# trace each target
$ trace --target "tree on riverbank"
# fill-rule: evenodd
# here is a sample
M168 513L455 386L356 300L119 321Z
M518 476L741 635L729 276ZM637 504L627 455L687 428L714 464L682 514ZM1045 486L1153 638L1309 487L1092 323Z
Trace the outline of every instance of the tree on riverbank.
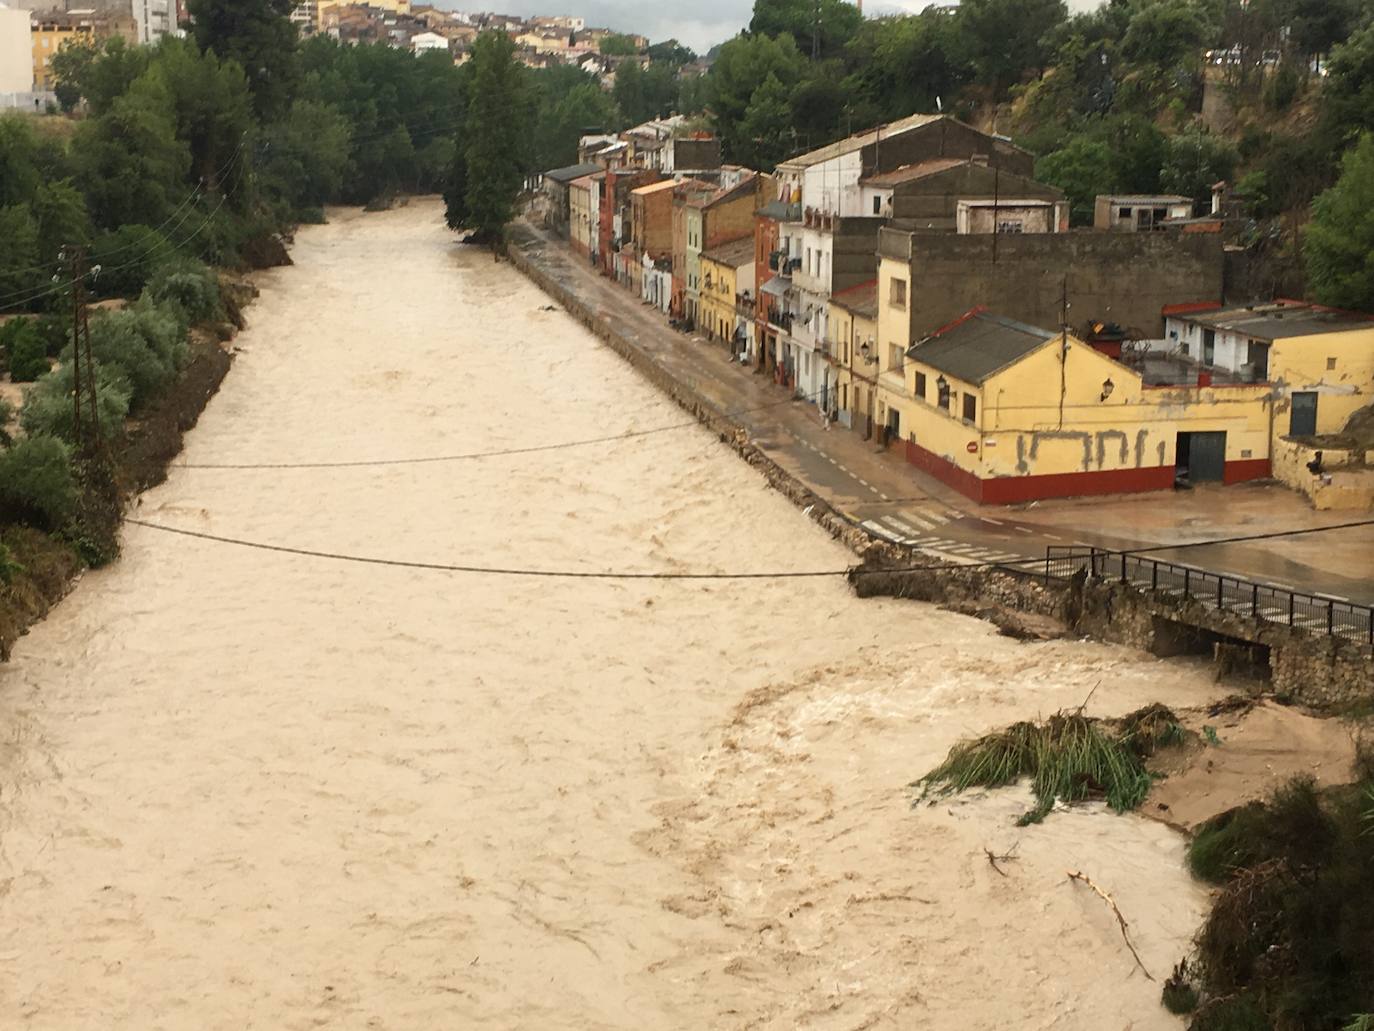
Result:
M450 227L472 229L475 239L497 245L503 229L513 215L529 157L527 146L531 99L524 68L515 59L515 44L504 32L484 32L474 41L466 123L457 142L463 168L446 191Z

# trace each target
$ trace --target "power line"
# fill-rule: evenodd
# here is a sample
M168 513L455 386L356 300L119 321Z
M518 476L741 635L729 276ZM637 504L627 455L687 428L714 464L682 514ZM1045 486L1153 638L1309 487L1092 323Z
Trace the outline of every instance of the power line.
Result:
M1150 547L1111 552L1115 554L1136 555L1158 552L1198 548L1223 544L1242 543L1321 533L1347 529L1374 526L1374 519L1323 526L1238 536L1177 544L1158 545Z
M129 518L126 523L160 532L257 550L351 563L433 571L544 579L572 579L614 581L724 581L814 579L842 576L882 575L933 571L954 572L981 569L1008 569L1045 563L1045 557L1035 557L1006 561L985 561L954 564L945 563L881 568L851 567L840 570L805 570L732 573L646 572L559 570L425 562L353 555L260 542L180 528ZM1134 554L1323 532L1374 525L1374 519L1324 527L1275 532L1179 545L1165 545L1120 554Z
M174 251L182 249L199 235L212 222L226 202L230 191L223 191L218 202L199 225L183 241L175 242L168 237L160 237L143 253L130 261L101 270L103 272L114 272L129 268L142 263L161 247L169 247ZM27 304L47 296L65 291L73 285L73 281L63 281L27 297L5 304L0 304L0 310ZM178 222L178 227L189 216L189 212ZM241 164L239 172L241 178L245 169Z
M630 581L711 581L813 579L834 577L1004 566L1044 562L1043 558L1031 558L1008 563L987 562L973 563L952 567L948 564L872 569L857 567L834 570L807 570L736 573L637 572L561 570L482 566L400 560L353 555L263 543L168 526L130 518L127 523L156 531L253 549L337 561L433 571L481 574L512 577Z
M700 421L693 420L625 433L543 445L478 452L471 452L448 455L408 458L301 463L176 463L171 468L205 470L283 470L374 467L431 464L537 453L575 448L638 438L703 425ZM731 418L801 401L812 400L825 391L818 391L812 394L797 396L755 407L723 413L724 417Z
M201 195L206 180L202 178L184 199L173 210L164 221L152 230L153 234L173 233L193 213L188 209L171 229L166 228L178 215ZM248 132L241 135L239 144L220 168L213 173L212 179L217 182L223 178L248 142ZM140 246L142 241L134 241L105 253L106 258ZM46 266L34 266L29 268L5 273L9 275L20 275L26 273L46 270ZM12 307L16 303L27 303L22 301L5 304L1 307ZM0 301L7 301L6 297L0 297ZM8 296L13 297L22 291Z

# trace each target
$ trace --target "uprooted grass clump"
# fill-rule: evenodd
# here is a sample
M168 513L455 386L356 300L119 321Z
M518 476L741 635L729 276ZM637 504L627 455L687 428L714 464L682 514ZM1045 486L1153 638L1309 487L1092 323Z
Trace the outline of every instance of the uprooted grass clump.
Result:
M1041 821L1058 801L1071 802L1102 798L1118 813L1134 809L1144 801L1153 780L1143 761L1162 746L1183 741L1183 730L1171 711L1156 704L1113 723L1083 716L1081 710L1058 713L1041 723L1019 722L1002 731L955 745L943 763L911 786L922 788L921 799L933 792L956 793L975 787L1000 787L1030 776L1037 805L1018 820L1020 826Z
M1219 1031L1230 1028L1359 1028L1369 1023L1368 1014L1374 1013L1374 861L1374 780L1321 792L1310 778L1298 778L1280 787L1267 799L1219 816L1201 827L1190 849L1189 864L1198 876L1223 886L1198 940L1195 970L1201 1003L1190 1025L1191 1031Z

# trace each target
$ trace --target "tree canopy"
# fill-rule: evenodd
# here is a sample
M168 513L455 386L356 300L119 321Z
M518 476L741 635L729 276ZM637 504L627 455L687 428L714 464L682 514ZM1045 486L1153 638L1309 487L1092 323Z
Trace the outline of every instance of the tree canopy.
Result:
M1366 133L1344 157L1338 182L1317 198L1313 206L1313 217L1306 234L1305 249L1308 276L1313 294L1321 302L1335 306L1374 312L1374 135Z

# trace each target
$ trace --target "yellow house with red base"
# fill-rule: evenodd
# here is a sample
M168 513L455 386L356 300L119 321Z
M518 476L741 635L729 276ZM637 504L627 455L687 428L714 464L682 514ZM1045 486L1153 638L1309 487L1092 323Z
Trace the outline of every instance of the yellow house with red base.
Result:
M1140 372L1108 357L1064 331L1049 331L976 309L909 348L900 370L907 384L900 397L878 377L884 403L892 416L885 423L897 430L889 444L902 448L908 461L980 503L1007 504L1043 498L1170 489L1179 481L1213 480L1230 483L1269 476L1270 388L1267 383L1152 383Z

